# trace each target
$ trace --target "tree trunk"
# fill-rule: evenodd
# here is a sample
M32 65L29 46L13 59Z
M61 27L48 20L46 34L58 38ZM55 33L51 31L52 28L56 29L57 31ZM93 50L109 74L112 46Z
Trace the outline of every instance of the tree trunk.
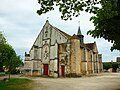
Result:
M9 70L9 79L10 81L10 76L11 72Z

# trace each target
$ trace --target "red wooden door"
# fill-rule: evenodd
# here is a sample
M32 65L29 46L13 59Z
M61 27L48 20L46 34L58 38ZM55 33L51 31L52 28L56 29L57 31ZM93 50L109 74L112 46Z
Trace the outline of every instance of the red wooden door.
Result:
M65 66L61 66L61 76L64 77L65 73Z
M48 64L44 64L44 70L43 75L48 75Z

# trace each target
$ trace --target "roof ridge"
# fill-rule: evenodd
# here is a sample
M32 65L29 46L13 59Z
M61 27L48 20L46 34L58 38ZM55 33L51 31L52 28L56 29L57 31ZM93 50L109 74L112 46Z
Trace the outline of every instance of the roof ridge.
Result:
M86 44L94 44L94 42L92 43L83 43Z
M54 26L49 23L49 25L50 25L54 28L56 29L67 37L70 38L72 36L70 35L65 32Z

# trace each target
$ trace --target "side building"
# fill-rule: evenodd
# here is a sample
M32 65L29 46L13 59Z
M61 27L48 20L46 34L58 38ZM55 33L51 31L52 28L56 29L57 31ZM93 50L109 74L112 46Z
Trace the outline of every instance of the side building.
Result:
M116 60L116 62L120 62L120 57L117 57Z
M25 60L24 65L23 72L25 75L36 76L43 76L56 77L75 76L79 76L89 74L102 72L102 55L100 54L98 54L98 50L97 47L96 42L92 43L84 43L84 37L81 33L80 27L78 27L78 31L77 35L74 34L73 36L69 35L57 28L50 24L48 20L47 20L41 31L35 41L29 52L29 54L25 53Z

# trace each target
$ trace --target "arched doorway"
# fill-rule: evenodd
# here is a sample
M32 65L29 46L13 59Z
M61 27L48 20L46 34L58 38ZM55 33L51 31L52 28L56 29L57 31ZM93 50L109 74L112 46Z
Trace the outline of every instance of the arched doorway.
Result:
M65 66L63 64L61 67L61 76L64 77L65 75Z

